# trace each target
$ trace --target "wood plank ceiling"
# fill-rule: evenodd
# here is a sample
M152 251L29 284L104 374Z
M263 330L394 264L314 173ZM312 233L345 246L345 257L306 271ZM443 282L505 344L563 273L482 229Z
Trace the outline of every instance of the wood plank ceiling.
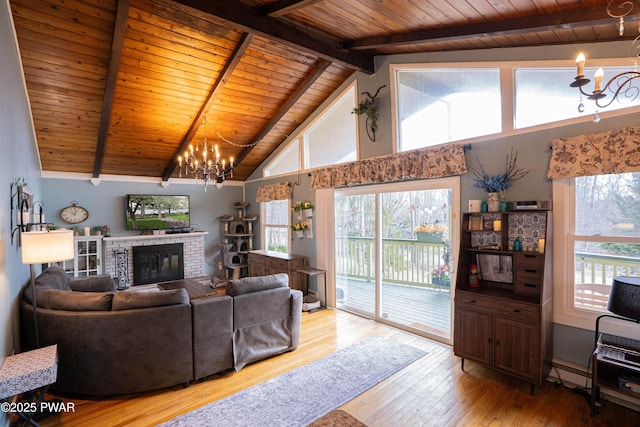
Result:
M203 117L207 118L206 141L219 145L222 156L236 158L235 180L245 180L288 136L355 71L372 72L374 55L562 44L618 40L617 21L609 16L601 0L468 0L464 1L412 0L247 0L243 1L97 0L10 0L43 171L91 174L95 179L104 174L160 177L164 180L178 176L176 157L190 144L204 141ZM632 39L638 34L628 30L623 39ZM627 16L628 27L637 18Z

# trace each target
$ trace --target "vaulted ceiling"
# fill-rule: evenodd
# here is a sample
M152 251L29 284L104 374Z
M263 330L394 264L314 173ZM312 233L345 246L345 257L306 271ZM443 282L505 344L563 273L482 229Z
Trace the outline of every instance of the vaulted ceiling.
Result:
M164 180L178 176L176 157L192 142L203 142L205 114L207 142L219 145L222 157L233 156L237 165L234 179L244 180L324 101L356 70L372 74L375 55L546 45L632 39L636 34L619 37L616 20L609 16L601 0L249 0L174 1L155 0L10 0L43 172L88 173L97 178L104 174L160 177ZM614 12L624 11L612 5Z

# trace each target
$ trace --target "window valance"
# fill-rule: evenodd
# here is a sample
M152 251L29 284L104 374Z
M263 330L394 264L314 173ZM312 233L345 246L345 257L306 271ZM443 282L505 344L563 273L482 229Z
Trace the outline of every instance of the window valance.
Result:
M384 156L317 169L311 173L311 186L313 190L364 184L385 183L407 179L423 179L459 175L467 172L467 169L463 146L459 145L449 145L438 147L411 151Z
M555 139L552 143L552 153L548 173L548 178L568 178L582 176L632 172L640 171L640 127L631 127L597 134L582 135L570 138Z
M278 183L270 184L266 185L257 187L257 191L256 202L268 202L276 200L285 200L291 198L291 185L287 182L282 182Z

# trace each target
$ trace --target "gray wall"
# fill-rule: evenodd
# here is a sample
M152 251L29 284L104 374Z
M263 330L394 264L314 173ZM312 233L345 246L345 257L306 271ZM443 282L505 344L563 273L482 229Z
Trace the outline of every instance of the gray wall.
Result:
M60 227L73 228L60 218L60 210L76 201L90 212L88 220L77 225L80 230L86 226L91 227L109 225L112 235L139 234L139 232L125 231L125 194L190 195L191 221L192 229L206 230L209 234L205 235L205 262L207 275L223 273L216 266L221 259L219 246L221 242L219 216L234 213L233 203L243 201L243 190L241 186L225 185L219 190L209 185L206 192L202 185L172 184L165 189L158 183L105 181L96 186L92 185L88 179L68 179L44 178L42 181L44 209L46 220Z
M589 52L589 57L602 58L626 57L629 45L627 41L612 43L519 49L496 49L477 52L442 53L383 56L376 58L376 72L371 76L356 72L353 78L357 79L359 93L366 91L373 93L382 85L386 85L379 95L380 119L375 143L369 140L364 129L364 119L359 119L359 158L364 159L393 153L392 122L389 64L485 61L503 61L566 60L567 66L572 67L577 53L581 51ZM513 147L518 153L518 166L531 171L525 178L515 182L512 188L508 190L506 198L510 200L552 200L551 181L546 178L549 163L551 142L557 138L593 133L630 126L640 126L640 114L636 113L610 118L603 113L600 123L593 123L589 118L583 123L473 143L471 150L466 153L468 167L477 167L479 161L488 170L503 171L506 156ZM586 367L593 347L593 332L560 324L554 324L554 358L574 363ZM247 200L255 200L256 187L278 181L300 182L300 186L296 186L293 200L315 200L314 192L309 189L309 179L306 173L278 178L262 179L260 168L252 176L246 186ZM468 173L461 176L461 207L465 211L469 199L480 199L485 197L485 192L473 188L473 175ZM313 239L292 242L292 253L308 256L311 264L315 264L316 254ZM328 99L299 129L306 127L333 99ZM339 93L354 79L351 79L335 92ZM277 149L264 164L278 154ZM295 138L298 132L292 132L290 139Z

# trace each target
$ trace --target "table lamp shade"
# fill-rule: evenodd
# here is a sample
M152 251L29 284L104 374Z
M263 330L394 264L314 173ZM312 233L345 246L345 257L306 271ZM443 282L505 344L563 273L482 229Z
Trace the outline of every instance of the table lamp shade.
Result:
M614 314L636 320L640 320L640 278L634 277L619 276L614 278L612 284L608 302L607 309Z
M73 231L69 230L56 230L54 231L35 231L25 232L21 234L22 248L22 262L25 264L37 264L62 261L74 258L74 246Z

